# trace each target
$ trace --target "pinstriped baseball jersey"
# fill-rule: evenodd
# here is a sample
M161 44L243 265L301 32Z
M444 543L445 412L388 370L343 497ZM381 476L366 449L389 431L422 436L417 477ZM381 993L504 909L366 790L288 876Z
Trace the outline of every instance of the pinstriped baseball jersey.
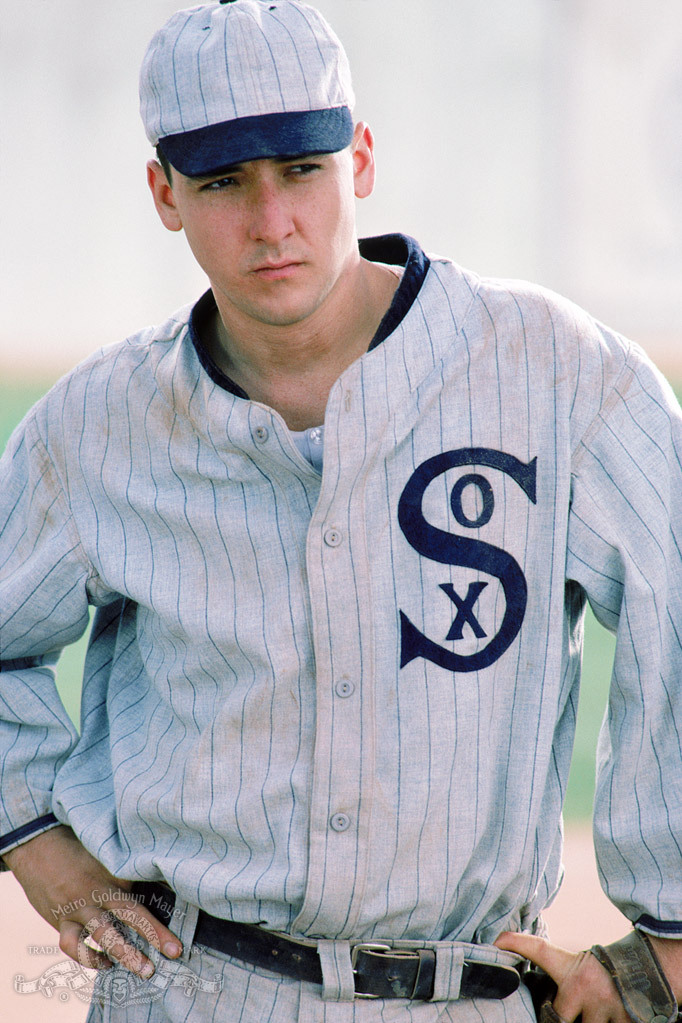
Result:
M596 822L598 860L610 896L626 915L657 933L680 933L682 800L680 785L680 413L670 389L639 350L566 301L529 284L481 279L444 259L434 258L416 297L388 337L347 369L332 388L325 417L323 474L300 456L279 414L215 385L189 340L189 309L87 360L54 388L17 429L2 462L0 582L2 753L0 848L6 849L57 815L117 877L166 879L182 897L216 915L313 936L493 940L502 929L532 928L560 881L560 810L574 732L585 599L618 638L609 717L600 743ZM85 672L80 740L59 703L50 668L55 651L84 630L88 602L98 606Z

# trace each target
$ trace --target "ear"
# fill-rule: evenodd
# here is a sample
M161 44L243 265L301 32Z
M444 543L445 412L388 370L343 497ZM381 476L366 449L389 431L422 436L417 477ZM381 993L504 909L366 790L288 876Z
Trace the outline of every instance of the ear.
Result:
M355 197L360 198L368 197L372 192L374 187L376 172L374 156L374 138L368 125L363 122L359 122L355 127L353 139L350 146L353 163Z
M147 179L157 211L164 226L171 231L181 231L183 225L176 205L172 187L168 180L162 167L158 161L151 159L147 164Z

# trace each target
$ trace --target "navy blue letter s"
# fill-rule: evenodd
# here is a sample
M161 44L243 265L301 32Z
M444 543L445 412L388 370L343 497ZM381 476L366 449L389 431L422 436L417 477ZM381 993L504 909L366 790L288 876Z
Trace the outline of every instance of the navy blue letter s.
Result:
M527 602L527 583L519 564L506 551L487 543L447 532L431 525L422 513L422 499L427 488L433 480L451 468L468 465L486 466L502 471L518 484L532 503L536 503L537 458L525 464L513 456L487 448L463 448L438 454L422 463L411 476L402 493L398 507L398 521L407 541L421 555L433 561L478 570L499 579L505 596L506 607L499 630L486 646L470 655L457 654L440 646L421 633L401 610L401 668L416 658L422 657L448 670L464 672L483 669L495 662L508 648L518 634L524 618ZM493 509L492 488L484 477L472 474L455 485L452 494L453 513L461 525L474 528L489 522ZM477 486L484 501L483 514L476 520L468 520L460 509L463 484Z

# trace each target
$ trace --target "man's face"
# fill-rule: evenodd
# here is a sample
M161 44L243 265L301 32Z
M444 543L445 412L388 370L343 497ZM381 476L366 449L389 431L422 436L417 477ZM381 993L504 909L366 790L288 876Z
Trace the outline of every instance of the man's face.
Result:
M205 178L188 178L174 171L170 189L158 165L150 165L150 183L163 223L172 230L184 229L193 254L209 278L224 320L238 324L243 318L263 324L285 326L301 322L318 310L341 277L358 259L355 235L355 195L368 195L374 180L370 130L359 124L352 145L340 153L284 159L265 159L246 162Z

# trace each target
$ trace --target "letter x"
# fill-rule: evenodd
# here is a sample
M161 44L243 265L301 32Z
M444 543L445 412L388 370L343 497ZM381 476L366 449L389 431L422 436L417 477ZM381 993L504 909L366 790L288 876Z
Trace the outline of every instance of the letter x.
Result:
M475 582L470 584L465 598L461 598L454 589L451 583L440 584L440 588L449 596L458 609L457 615L447 635L446 640L458 640L463 638L463 627L467 622L478 639L486 638L486 634L474 614L473 609L482 591L488 584L484 582Z

